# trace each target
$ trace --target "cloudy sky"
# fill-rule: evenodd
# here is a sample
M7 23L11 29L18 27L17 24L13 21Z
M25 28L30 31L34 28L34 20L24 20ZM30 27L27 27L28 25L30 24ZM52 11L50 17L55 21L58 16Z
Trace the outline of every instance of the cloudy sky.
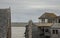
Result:
M38 17L42 15L43 13L48 12L54 13L58 15L60 15L60 0L0 0L0 8L9 8L10 5L11 9L11 18L12 20L10 21L15 22L28 22L31 18L34 22L38 22Z

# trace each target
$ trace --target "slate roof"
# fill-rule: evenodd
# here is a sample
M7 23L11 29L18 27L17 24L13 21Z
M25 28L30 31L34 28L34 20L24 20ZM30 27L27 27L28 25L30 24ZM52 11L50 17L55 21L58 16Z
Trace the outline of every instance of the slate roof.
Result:
M44 18L48 19L49 18L56 18L57 16L53 13L49 13L45 12L40 18L39 16L39 19L42 18L40 19Z

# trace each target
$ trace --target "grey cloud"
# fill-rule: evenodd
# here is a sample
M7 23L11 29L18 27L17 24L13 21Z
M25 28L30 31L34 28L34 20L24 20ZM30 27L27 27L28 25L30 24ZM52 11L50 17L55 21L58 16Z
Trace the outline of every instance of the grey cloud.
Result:
M35 9L30 10L29 11L27 10L26 9L23 13L19 12L15 13L14 16L12 15L14 18L11 18L16 20L14 21L20 20L25 21L29 21L27 20L32 19L34 21L38 21L38 17L40 16L45 12L51 12L57 14L57 15L60 14L59 10L60 12L60 10L54 9L36 9L34 10ZM12 21L13 21L13 20L12 19Z
M20 22L24 21L22 22L26 21L25 22L29 20L30 19L32 19L34 21L38 21L38 17L40 16L45 12L52 12L58 15L60 15L60 8L59 10L60 6L60 0L0 0L0 8L3 7L1 8L5 7L9 7L10 5L11 9L11 11L12 15L11 13L12 22Z

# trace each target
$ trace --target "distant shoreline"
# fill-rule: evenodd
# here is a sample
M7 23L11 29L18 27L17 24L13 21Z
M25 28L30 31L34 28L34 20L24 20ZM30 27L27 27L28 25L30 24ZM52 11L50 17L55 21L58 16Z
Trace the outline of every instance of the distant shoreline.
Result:
M10 26L13 27L26 27L24 26Z
M28 25L28 23L22 22L13 22L12 24L11 22L11 27L26 27L24 26ZM39 23L34 23L37 24Z

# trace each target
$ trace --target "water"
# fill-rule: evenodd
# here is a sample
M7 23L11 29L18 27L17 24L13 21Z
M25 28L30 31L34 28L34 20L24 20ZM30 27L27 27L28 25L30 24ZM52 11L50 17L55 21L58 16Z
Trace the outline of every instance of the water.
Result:
M25 27L12 27L12 38L26 38L24 37Z

